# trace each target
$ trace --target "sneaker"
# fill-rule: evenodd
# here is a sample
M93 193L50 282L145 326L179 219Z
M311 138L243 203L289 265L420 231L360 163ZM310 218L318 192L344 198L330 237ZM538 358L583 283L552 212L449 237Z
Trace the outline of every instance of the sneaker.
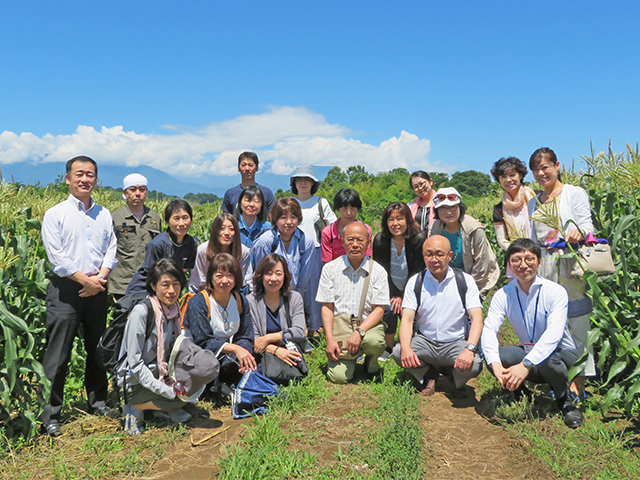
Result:
M50 423L43 427L44 433L46 433L49 437L54 438L61 436L63 432L62 431L57 421L51 421Z
M385 350L385 351L379 358L378 356L378 361L384 363L389 361L392 357L392 352L389 350Z
M129 435L134 436L140 435L144 429L143 426L143 421L144 413L136 409L130 405L126 404L123 406L124 422L124 429Z
M565 425L570 428L574 429L580 427L584 422L584 418L582 414L578 408L570 401L566 400L561 408Z
M419 390L420 395L425 396L431 396L435 394L435 387L436 383L435 379L429 379L420 391Z
M176 423L185 423L191 420L192 419L192 415L183 409L182 409L177 412L170 414L169 416L172 421Z

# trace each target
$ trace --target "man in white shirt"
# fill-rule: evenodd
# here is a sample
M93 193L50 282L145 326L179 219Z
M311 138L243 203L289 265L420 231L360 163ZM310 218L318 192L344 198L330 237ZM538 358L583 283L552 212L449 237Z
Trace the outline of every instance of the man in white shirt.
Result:
M44 388L40 387L38 397L40 404L45 404L40 418L45 432L53 438L62 434L59 423L63 400L64 387L75 336L81 324L83 328L86 355L86 363L84 380L90 413L107 414L110 410L106 405L108 383L106 373L97 361L96 348L100 337L105 330L107 311L106 278L116 265L116 238L113 231L112 218L108 210L95 204L90 196L97 183L97 166L94 160L85 156L77 156L67 162L65 179L70 191L69 198L45 212L41 232L44 246L54 274L48 287L46 300L47 312L46 333L47 345L43 361L44 374L52 385L47 399Z
M333 383L345 384L354 378L356 360L340 358L344 349L355 357L360 352L364 353L367 376L373 380L381 380L378 358L384 352L385 346L384 328L381 322L385 307L389 304L389 292L386 272L383 267L365 255L370 243L369 231L363 223L355 222L346 227L343 236L343 243L346 254L324 265L315 301L322 303L322 319L327 342L326 351L328 359L327 378ZM359 318L363 321L348 338L346 344L340 345L334 337L334 317L343 314L351 315ZM370 279L362 311L358 311L360 306L360 301L367 276Z
M488 365L502 387L511 391L521 391L525 379L538 383L548 383L553 390L556 401L563 414L565 424L571 428L578 428L583 422L583 415L567 397L568 370L577 359L576 347L567 325L568 295L565 289L556 283L537 276L541 254L540 247L530 239L519 239L512 242L506 253L506 261L511 267L516 279L498 291L492 299L482 335L482 347ZM519 346L499 346L498 332L506 316L521 342Z
M468 381L481 373L482 361L476 353L483 325L482 308L479 292L473 277L459 270L455 272L449 265L452 255L449 241L443 236L435 235L428 238L423 245L423 253L427 270L408 279L403 299L401 323L399 333L400 343L395 346L393 353L396 363L409 370L420 384L419 390L422 395L434 395L439 367L453 367L454 390L451 395L457 398L467 397L465 386ZM420 278L424 278L418 290L416 284ZM420 296L420 301L416 297L416 291Z

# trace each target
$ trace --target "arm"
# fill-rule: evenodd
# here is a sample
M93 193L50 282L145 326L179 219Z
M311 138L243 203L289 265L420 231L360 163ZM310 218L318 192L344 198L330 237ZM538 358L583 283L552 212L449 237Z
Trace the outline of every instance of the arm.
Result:
M468 342L478 346L483 327L482 308L469 308L468 313L471 320L471 326L469 332ZM475 353L465 348L457 358L454 364L454 368L459 368L463 370L470 369L473 365Z
M331 232L332 224L328 224L322 231L321 236L321 246L322 250L321 259L323 263L329 263L333 258L332 253Z
M251 254L250 249L243 245L242 246L242 254L240 263L243 274L243 278L244 286L249 284L251 291L253 288L253 278L254 272L253 267L251 263Z
M379 324L382 319L386 305L372 305L372 310L371 312L362 323L359 328L365 331L365 332ZM360 347L362 337L358 331L354 331L347 340L347 348L351 354L357 353Z
M507 250L511 242L507 239L506 228L504 223L499 224L495 222L494 227L498 244L503 250Z
M319 201L321 203L323 210L325 221L327 225L329 225L334 222L337 221L337 217L328 201L324 199L326 201L322 202L323 198L321 197Z
M233 343L226 343L222 349L222 353L231 353L235 354L240 365L239 372L243 373L249 370L257 370L257 364L253 355L254 336L253 329L253 322L251 316L251 312L249 304L245 297L240 294L240 300L242 303L242 312L240 315L240 324L238 332L233 336Z
M594 231L588 194L585 190L579 187L570 188L570 193L568 205L571 210L570 214L577 224L579 230L574 223L565 222L565 240L570 243L576 243L584 238L580 231L581 229L583 233L593 233Z
M331 360L338 361L338 357L341 353L340 347L333 337L334 303L323 303L321 310L322 319L326 340L326 351L327 357Z
M416 312L418 308L417 301L414 291L415 284L418 278L418 274L409 279L405 288L401 321L399 332L399 338L401 349L401 365L405 368L411 368L419 366L421 362L411 347L411 342L414 331L414 325Z
M257 267L262 259L264 257L270 253L270 248L274 239L274 231L262 233L254 242L252 246L251 251L253 257L254 265Z
M310 276L308 274L310 264L312 256L315 250L315 245L313 239L304 235L304 242L305 242L303 255L300 258L300 267L298 275L298 281L296 286L296 290L303 292L310 288L311 280Z
M189 286L193 287L197 290L204 286L206 282L206 273L208 269L208 263L206 259L206 252L208 245L207 241L198 248L196 257L195 266L191 274L189 282Z
M548 292L550 301L547 307L543 302L543 307L539 308L537 315L539 320L541 315L548 312L546 323L546 328L529 353L525 357L535 365L538 365L548 358L556 349L558 345L562 340L567 322L568 300L568 295L566 290L560 285L554 285L553 291L549 292L541 291L541 296ZM547 285L545 285L539 288L543 288Z

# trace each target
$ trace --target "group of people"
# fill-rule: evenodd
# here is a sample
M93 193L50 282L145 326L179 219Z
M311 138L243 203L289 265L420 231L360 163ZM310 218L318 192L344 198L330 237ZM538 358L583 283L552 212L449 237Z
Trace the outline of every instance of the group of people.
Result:
M338 384L353 381L358 357L363 357L366 377L381 380L381 363L391 358L412 373L423 396L435 393L437 376L450 371L455 385L453 396L466 397L466 382L480 373L484 359L502 387L521 393L524 379L550 384L567 425L575 428L584 421L574 402L584 394L584 376L596 374L591 353L584 371L568 386L567 371L584 352L591 308L584 283L557 267L560 250L551 247L562 237L573 244L594 230L585 190L561 183L559 163L551 149L542 148L533 153L528 166L543 190L537 193L523 183L527 168L515 157L500 159L491 171L505 192L493 215L499 245L506 250L506 276L514 279L494 295L485 321L481 303L498 283L501 271L482 224L467 213L460 193L452 186L434 190L432 178L424 171L413 172L408 180L418 198L408 204L393 201L383 212L380 232L373 238L371 227L356 219L363 202L354 188L341 189L330 203L316 194L320 182L309 165L298 166L291 178L292 197L275 198L270 189L255 182L259 161L255 152L242 152L237 163L243 182L225 192L221 212L212 223L208 240L200 245L189 233L193 216L191 206L182 199L172 200L164 210L165 230L159 214L146 206L147 179L137 173L123 179L124 206L112 213L94 203L90 196L97 183L97 163L89 157L76 157L67 162L65 179L70 191L68 199L45 212L41 235L53 272L47 295L47 346L43 364L51 389L39 388L43 430L53 438L63 433L59 426L63 393L74 337L82 324L87 355L85 377L89 412L108 416L114 412L106 404L108 380L95 355L96 347L106 325L110 293L118 307L129 310L117 378L125 393L125 429L131 434L140 434L145 410L159 412L180 423L191 418L183 407L197 395L186 396L181 384L170 378L172 349L179 336L212 355L219 368L207 391L225 393L249 370L262 370L264 356L274 356L288 366L298 366L304 357L300 348L290 348L284 332L295 338L326 336L327 379ZM507 317L522 345L501 348L496 335ZM185 288L192 292L182 316L178 303Z

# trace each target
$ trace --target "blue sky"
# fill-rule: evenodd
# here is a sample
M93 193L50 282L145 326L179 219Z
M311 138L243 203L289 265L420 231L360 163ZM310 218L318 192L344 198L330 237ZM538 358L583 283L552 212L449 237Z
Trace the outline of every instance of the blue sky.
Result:
M626 143L639 141L639 4L630 1L532 2L387 2L371 1L329 2L258 1L214 2L121 1L103 2L26 2L0 3L0 165L26 160L63 161L77 154L88 154L100 163L132 166L147 164L189 181L204 174L235 175L237 154L247 149L259 152L262 170L287 175L297 163L347 166L360 163L372 172L403 166L409 169L448 171L475 169L486 172L500 156L516 155L525 161L539 146L551 146L565 164L588 153L591 139L597 152L606 149L610 137L615 151L623 151Z

